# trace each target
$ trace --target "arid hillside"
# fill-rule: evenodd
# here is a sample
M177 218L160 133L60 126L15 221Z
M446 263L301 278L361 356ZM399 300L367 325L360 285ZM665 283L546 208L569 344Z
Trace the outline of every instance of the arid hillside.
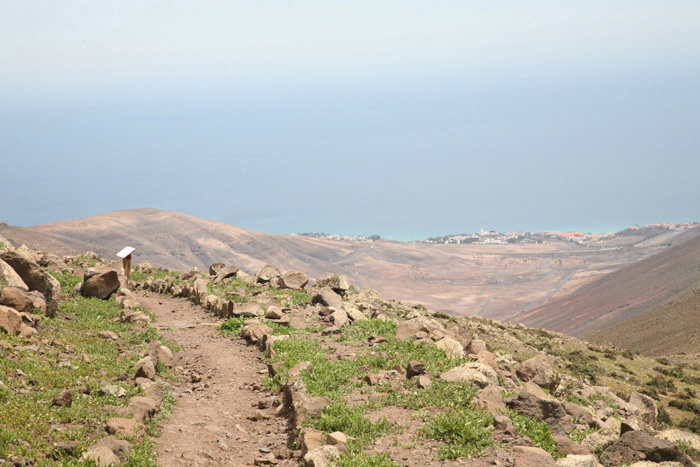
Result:
M700 238L698 229L691 229L685 233L686 241L589 283L567 295L521 314L513 320L534 327L541 327L577 336L583 336L629 320L628 324L614 329L639 330L642 321L637 322L641 317L692 294L700 285ZM611 334L611 330L605 333L608 341L621 342L634 337ZM654 321L649 317L643 321L647 326ZM661 330L652 329L650 333L656 336Z
M519 319L528 324L539 325L526 320L530 310L564 295L611 272L677 244L700 228L687 231L630 232L608 241L586 246L553 239L537 244L506 244L500 245L405 243L386 241L341 241L309 237L260 233L175 212L150 209L113 211L96 216L23 228L0 224L0 233L17 245L25 244L31 248L66 254L79 254L91 249L106 258L115 258L114 254L127 245L136 247L135 264L147 262L154 266L185 270L195 266L203 270L216 261L232 264L252 274L266 264L284 264L289 270L302 269L312 278L331 273L343 273L358 287L376 289L383 296L399 299L409 304L421 303L436 311L460 315L476 315L499 320ZM558 326L557 320L544 326Z

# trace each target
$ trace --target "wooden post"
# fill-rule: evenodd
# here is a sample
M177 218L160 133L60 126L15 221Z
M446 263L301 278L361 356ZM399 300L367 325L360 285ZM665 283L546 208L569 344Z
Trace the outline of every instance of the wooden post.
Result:
M128 282L130 280L131 272L131 258L132 254L135 250L135 248L127 246L115 255L122 258L122 262L124 273Z

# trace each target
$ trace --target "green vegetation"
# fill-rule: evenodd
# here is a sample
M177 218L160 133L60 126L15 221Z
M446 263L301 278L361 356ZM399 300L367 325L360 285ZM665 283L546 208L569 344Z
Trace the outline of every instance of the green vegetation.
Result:
M518 414L515 410L509 410L508 415L516 428L523 434L529 437L536 446L550 453L555 459L561 457L558 453L556 443L552 437L551 431L545 422L539 422L523 415Z
M494 443L490 436L493 429L493 418L488 412L464 408L460 410L438 414L428 420L427 424L419 431L422 436L443 442L438 451L438 457L444 459L455 459L461 457L472 457L480 454L487 448L494 446Z
M22 337L0 333L0 374L8 389L0 388L0 459L18 455L26 459L35 459L37 465L91 465L80 459L81 454L98 438L104 435L104 425L108 418L116 416L115 409L124 406L130 397L142 394L142 390L125 382L139 356L138 352L145 347L146 339L162 337L155 331L117 322L120 309L113 300L103 300L76 296L61 300L56 318L42 317L40 324L42 340L35 346L28 346ZM131 440L134 451L124 466L156 466L155 457L150 438L140 440ZM70 407L52 406L53 396L66 389L72 390L73 400ZM68 274L54 273L67 294L81 279ZM98 392L106 382L118 385L126 391L126 397L120 398ZM72 456L55 448L52 444L61 441L77 441L78 447ZM148 430L151 435L156 433L159 419L168 415L168 397L162 413L149 421ZM112 331L120 337L119 343L98 336L99 331ZM70 426L70 429L52 429L63 426Z

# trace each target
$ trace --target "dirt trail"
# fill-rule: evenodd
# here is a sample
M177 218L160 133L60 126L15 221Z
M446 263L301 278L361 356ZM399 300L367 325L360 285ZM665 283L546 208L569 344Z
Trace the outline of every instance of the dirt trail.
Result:
M151 293L140 293L139 302L157 317L155 326L167 338L181 346L181 350L176 356L173 373L181 377L182 382L170 383L169 390L177 401L171 418L163 423L161 438L157 439L158 464L162 466L242 466L257 465L267 465L262 460L274 461L277 466L298 465L290 456L288 445L290 430L287 419L275 414L276 408L258 409L258 402L272 396L260 383L265 371L265 366L257 349L246 345L240 338L232 339L221 335L217 330L220 320L189 301Z

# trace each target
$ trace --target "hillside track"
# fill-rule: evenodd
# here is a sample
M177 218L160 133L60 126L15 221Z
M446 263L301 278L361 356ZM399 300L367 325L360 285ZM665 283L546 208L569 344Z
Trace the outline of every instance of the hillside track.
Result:
M139 302L156 316L155 326L168 340L182 348L176 353L172 373L180 377L181 382L168 382L168 390L176 400L172 416L163 422L161 436L157 439L155 448L158 454L158 466L253 466L257 458L277 456L277 466L298 465L290 457L291 430L286 418L277 414L274 408L259 411L258 402L273 395L261 383L266 367L257 348L246 345L242 339L226 337L217 330L220 320L190 301L151 293L139 292Z

